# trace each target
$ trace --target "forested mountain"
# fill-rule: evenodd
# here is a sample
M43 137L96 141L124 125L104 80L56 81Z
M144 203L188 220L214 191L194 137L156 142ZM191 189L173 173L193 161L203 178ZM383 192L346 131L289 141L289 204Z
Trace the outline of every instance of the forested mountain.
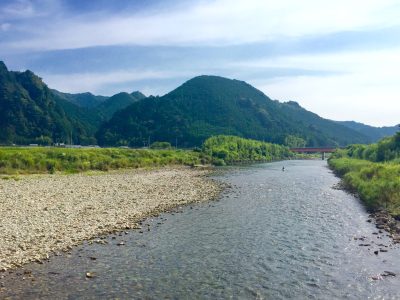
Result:
M287 119L294 121L295 124L299 124L306 127L306 131L302 132L306 135L300 135L307 140L307 145L311 146L320 145L341 145L341 146L354 143L364 143L368 142L368 138L362 133L357 133L352 129L350 129L343 125L331 120L322 118L316 114L306 110L300 106L297 102L291 101L284 103L276 102L280 108L281 113ZM317 134L310 135L306 132L312 132Z
M72 129L72 141L70 138L62 142L69 143L87 145L93 145L98 143L95 137L95 134L99 127L105 120L96 110L97 109L92 109L78 106L70 102L55 96L54 97L55 102L61 107L65 114L69 119L74 121L74 126ZM83 140L77 138L75 133L81 130L85 130L87 134L87 138Z
M70 94L49 89L40 78L30 71L20 72L8 71L4 63L0 62L0 144L27 144L32 143L49 144L57 142L87 144L143 146L143 141L166 141L182 147L198 146L208 137L221 134L238 136L293 146L298 145L316 146L321 145L346 145L352 143L367 143L373 141L371 134L374 130L390 132L391 128L378 128L346 122L342 123L324 119L313 113L306 110L293 101L282 103L270 99L260 91L244 82L215 76L201 76L193 78L171 92L161 97L146 97L139 92L127 93L119 93L111 97L97 96L90 93Z
M365 136L336 122L324 119L302 108L296 102L281 103L273 101L261 92L243 81L233 80L215 76L199 76L188 81L173 91L161 97L150 97L131 105L125 109L115 113L109 122L104 123L96 135L98 142L102 145L123 145L140 146L147 140L167 141L180 146L198 146L208 137L219 134L232 135L283 144L288 136L294 136L305 140L308 146L326 145L344 145L350 143L362 143L368 141Z
M363 134L369 138L369 142L373 143L385 137L391 136L393 135L398 131L400 131L400 127L398 126L379 127L375 127L367 125L353 121L337 121L337 123L341 124L347 127L359 132Z
M36 143L47 144L54 142L66 142L72 138L78 143L85 143L88 139L93 140L92 134L87 131L86 125L81 122L78 118L71 118L67 115L62 107L56 100L53 94L47 86L32 71L18 72L12 72L8 71L4 63L0 61L0 143L5 144L15 143L20 144Z
M79 107L83 108L83 112L91 114L98 115L97 118L101 121L110 119L115 112L124 108L137 101L147 97L138 91L133 92L130 94L125 92L121 92L114 95L110 97L104 96L94 95L88 92L75 94L65 93L52 89L51 91L56 97L56 98L73 104Z
M140 92L136 91L130 94L125 92L119 93L111 97L99 104L96 108L98 112L105 121L111 118L115 112L124 108L125 108L131 104L147 97Z
M117 94L111 97L96 96L90 93L71 94L49 89L43 81L31 71L19 72L8 71L4 63L0 61L0 144L25 144L36 143L45 145L55 143L96 144L97 142L94 136L101 123L111 118L115 111L119 110L145 97L142 93L138 92Z
M80 107L89 108L93 108L99 105L108 99L110 97L102 96L97 96L92 94L88 92L84 93L73 94L69 93L65 93L58 91L54 89L50 89L52 93L59 98L72 103Z

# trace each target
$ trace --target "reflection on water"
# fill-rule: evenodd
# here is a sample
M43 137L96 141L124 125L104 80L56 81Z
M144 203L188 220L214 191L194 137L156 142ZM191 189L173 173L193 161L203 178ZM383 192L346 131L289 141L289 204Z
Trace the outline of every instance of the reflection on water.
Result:
M211 299L222 298L245 299L333 299L338 298L361 299L396 299L400 298L400 275L379 280L372 279L387 270L400 274L400 252L384 234L377 234L373 224L367 222L368 216L357 200L342 191L332 188L338 181L326 167L326 161L290 161L234 168L217 176L219 180L232 184L233 188L222 195L219 201L182 208L180 213L167 214L143 223L142 229L107 238L108 245L95 244L78 247L70 255L53 257L49 263L28 265L23 269L0 280L6 288L0 294L14 298L84 299L111 298L182 299ZM360 246L360 240L354 239L365 236L363 243L371 246ZM388 252L373 253L380 248L388 249ZM89 271L95 276L89 279L84 276ZM125 245L117 246L123 240Z

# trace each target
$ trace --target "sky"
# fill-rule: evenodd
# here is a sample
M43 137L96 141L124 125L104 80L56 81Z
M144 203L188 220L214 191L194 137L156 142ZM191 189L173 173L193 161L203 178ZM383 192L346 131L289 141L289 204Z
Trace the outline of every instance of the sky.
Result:
M375 126L392 126L400 122L400 0L338 0L332 1L310 0L192 0L120 0L116 1L100 0L0 0L0 58L10 70L21 71L29 69L41 77L50 88L72 93L87 92L103 95L112 95L121 91L131 92L138 90L147 95L164 95L191 78L200 75L217 75L245 81L262 91L272 99L282 101L296 101L305 108L325 118L337 120L353 120Z

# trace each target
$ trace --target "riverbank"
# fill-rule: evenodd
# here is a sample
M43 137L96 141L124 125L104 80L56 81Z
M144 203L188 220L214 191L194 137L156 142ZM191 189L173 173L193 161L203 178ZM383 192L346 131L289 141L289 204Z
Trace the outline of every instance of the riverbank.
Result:
M370 222L374 222L376 227L379 231L384 230L388 232L395 243L400 243L400 194L399 183L400 165L392 163L377 163L363 160L348 158L332 158L328 161L330 167L341 180L340 188L351 193L361 200L370 213Z
M0 299L23 299L166 299L225 299L229 298L250 299L335 299L352 298L397 299L400 292L399 278L400 270L400 246L393 245L385 233L379 233L371 223L367 222L369 218L361 204L346 192L331 188L340 181L326 167L326 162L321 160L292 161L235 167L223 172L215 172L217 180L232 186L217 201L186 206L175 210L182 213L161 214L158 218L150 218L142 223L143 230L133 230L105 236L101 241L108 244L86 243L72 249L68 254L53 257L44 264L29 264L17 270L0 273ZM286 171L281 172L284 163Z
M145 218L171 209L178 206L190 203L210 200L216 197L222 190L221 186L207 177L210 171L192 169L184 167L170 167L152 170L127 170L102 173L63 175L20 175L17 180L0 180L0 271L20 266L31 261L41 261L60 251L67 251L73 246L102 235L131 228L138 228L141 220Z
M355 196L360 199L370 213L370 222L374 222L377 229L387 231L392 238L394 243L400 243L399 189L397 185L398 177L400 166L395 164L385 163L377 163L363 160L348 158L338 158L332 157L328 162L330 167L341 180L339 188L351 193Z
M111 148L66 148L44 147L5 147L0 149L0 174L6 174L10 175L21 174L51 174L59 172L66 173L76 173L88 171L106 171L119 169L134 168L162 167L168 165L182 165L191 166L199 164L208 164L211 160L199 152L189 150L175 149L133 149Z
M186 149L177 149L164 142L157 142L153 143L156 147L149 149L103 148L68 148L46 147L0 147L0 174L8 175L48 173L53 174L58 172L67 173L76 173L94 170L104 171L129 168L157 167L171 165L179 165L190 166L211 164L216 165L227 165L237 163L266 162L291 158L294 154L285 146L231 136L218 135L209 138L203 143L202 148ZM157 148L162 146L166 149Z
M375 220L376 226L379 230L386 230L391 234L395 242L400 243L400 132L391 137L386 137L375 144L365 145L350 145L347 148L334 152L328 161L330 167L342 180L342 187L348 191L358 196L364 204Z

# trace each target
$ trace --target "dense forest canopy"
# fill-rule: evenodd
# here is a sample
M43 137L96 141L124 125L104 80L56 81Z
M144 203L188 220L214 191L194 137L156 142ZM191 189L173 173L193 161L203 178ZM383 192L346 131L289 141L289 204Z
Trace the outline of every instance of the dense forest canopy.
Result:
M101 145L118 145L141 146L149 139L167 141L174 145L177 141L179 145L185 147L198 146L210 136L221 134L237 136L282 144L288 141L288 137L296 137L305 141L308 146L326 146L345 145L352 142L366 142L367 138L363 135L336 122L324 119L302 108L295 102L281 103L270 99L260 91L243 81L233 80L215 76L199 76L188 81L178 88L162 97L151 97L135 103L123 110L116 113L110 121L103 124L96 136ZM289 138L291 143L295 140Z
M85 145L98 144L105 146L129 146L138 147L149 146L152 142L159 141L167 142L174 146L183 147L199 146L208 138L215 135L230 135L286 145L290 147L315 146L340 146L357 143L370 143L376 136L387 135L393 128L377 128L354 122L337 122L321 118L317 115L302 108L297 102L291 101L283 103L271 99L244 81L232 80L216 76L199 76L190 80L171 92L161 97L147 97L139 92L128 93L122 92L110 97L98 96L89 93L69 94L49 89L43 81L31 71L19 72L8 71L4 63L0 63L0 144L27 144L34 143L45 145L56 143L69 143Z
M95 96L89 93L75 94L68 94L49 89L43 81L31 71L19 72L8 71L4 63L0 61L0 144L18 144L22 145L31 144L50 145L54 143L70 143L86 145L98 143L94 136L101 123L109 119L117 111L145 97L141 92L135 92L131 94L121 93L111 97Z

